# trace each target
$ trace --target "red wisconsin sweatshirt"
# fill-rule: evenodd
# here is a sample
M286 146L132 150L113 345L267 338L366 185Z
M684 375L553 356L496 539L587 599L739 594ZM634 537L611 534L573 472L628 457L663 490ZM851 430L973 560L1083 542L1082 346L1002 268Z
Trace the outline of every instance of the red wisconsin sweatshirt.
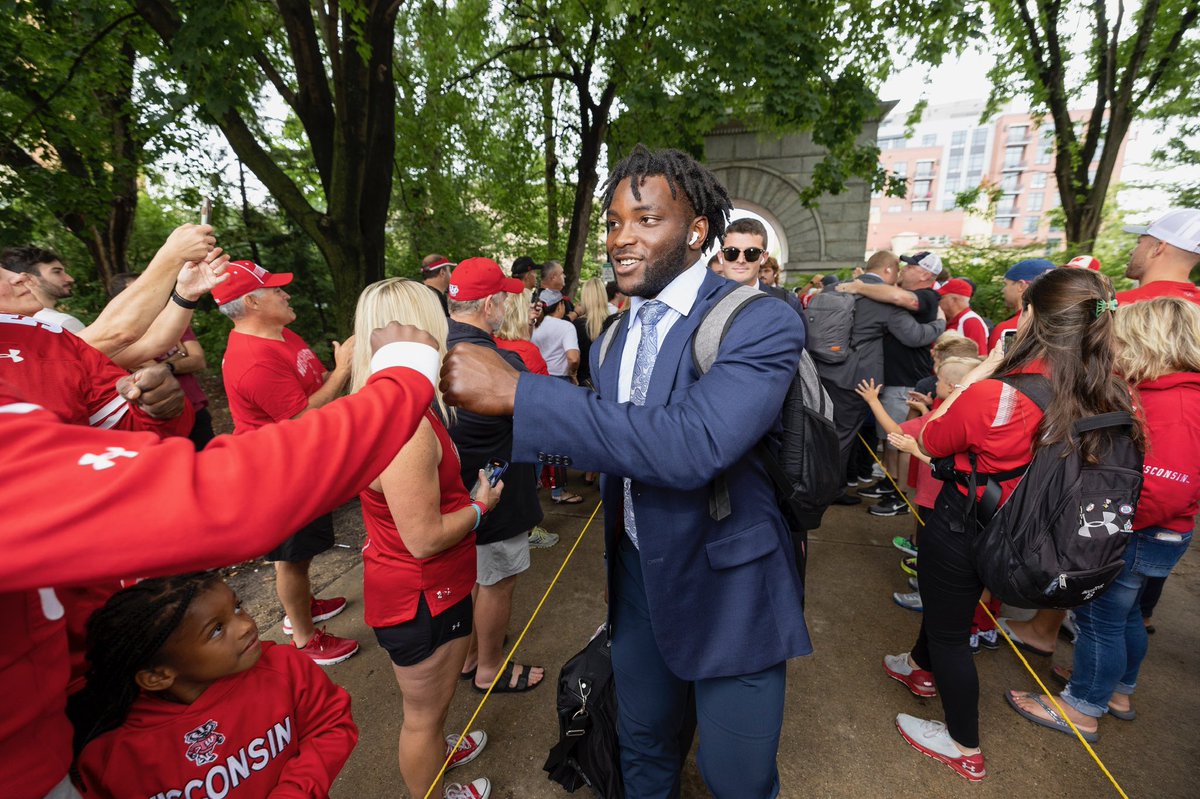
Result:
M125 725L90 742L78 761L84 795L89 799L223 799L273 799L327 797L331 785L357 743L358 731L351 717L349 693L331 681L313 661L292 647L263 642L262 658L250 670L216 681L190 706L143 694L135 703Z
M1147 428L1147 445L1144 464L1144 486L1133 520L1134 528L1162 527L1178 532L1191 532L1194 528L1200 494L1200 373L1177 373L1138 385L1139 402Z

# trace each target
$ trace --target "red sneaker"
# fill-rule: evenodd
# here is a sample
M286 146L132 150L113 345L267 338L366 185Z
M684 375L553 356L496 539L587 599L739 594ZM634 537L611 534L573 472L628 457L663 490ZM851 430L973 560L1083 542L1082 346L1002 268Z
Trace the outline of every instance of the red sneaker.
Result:
M922 669L915 668L909 665L907 652L897 655L885 655L883 661L884 670L887 675L903 684L916 696L922 698L936 697L937 693L932 673Z
M313 624L333 618L342 612L348 604L345 597L337 597L326 599L318 599L314 597L311 601L311 612ZM290 635L293 631L293 627L289 618L285 615L282 625L283 633Z
M447 766L447 771L470 762L480 755L488 740L486 733L481 730L476 730L468 733L458 745ZM451 748L458 739L458 735L448 735L446 739L446 754L449 755Z
M941 722L919 719L910 715L901 713L896 717L896 726L903 738L917 751L948 766L958 774L968 780L974 782L982 781L986 776L983 754L964 755L950 736L945 725Z
M297 650L312 658L316 664L323 666L333 665L342 662L356 653L360 649L357 641L336 636L328 633L322 628L318 628L306 646Z

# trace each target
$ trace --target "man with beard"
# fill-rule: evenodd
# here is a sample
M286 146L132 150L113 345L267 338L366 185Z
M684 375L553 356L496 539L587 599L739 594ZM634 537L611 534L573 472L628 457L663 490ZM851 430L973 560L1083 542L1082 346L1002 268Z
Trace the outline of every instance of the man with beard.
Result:
M448 401L477 413L514 416L513 457L602 472L610 626L624 785L630 799L678 797L680 773L694 731L686 721L693 709L700 735L699 767L716 799L769 799L781 791L776 759L784 702L786 660L812 652L802 610L802 589L787 528L770 479L753 447L762 439L774 447L783 400L798 365L805 338L798 315L779 302L748 303L725 333L715 364L701 377L693 363L690 344L702 318L731 287L699 259L725 229L732 206L726 190L707 169L675 149L652 152L640 145L613 169L604 191L608 249L621 291L631 297L630 309L590 353L595 392L551 378L516 372L487 349L459 345L448 356L442 375ZM710 505L716 478L722 478L737 505L731 511ZM729 409L742 407L753 396L756 410L730 424Z
M27 273L32 279L29 287L42 307L33 317L57 325L78 335L85 327L83 322L71 315L55 309L58 302L71 296L75 280L66 270L59 255L51 251L33 247L8 248L4 253L4 266L11 271Z
M479 470L492 460L511 462L504 476L505 489L498 504L483 519L476 531L477 577L474 598L472 643L463 667L463 679L473 678L475 690L483 692L495 680L493 693L520 692L534 688L545 677L543 668L509 662L502 672L504 636L511 618L512 603L517 577L530 567L529 532L544 518L537 495L535 457L513 457L513 420L505 415L479 415L463 409L449 430L460 457L463 483L469 490L476 482ZM498 264L489 258L476 257L463 260L453 271L448 288L450 314L447 347L451 352L461 348L484 347L507 361L515 369L525 372L525 365L517 352L499 350L493 338L503 322L508 295L524 292L523 280L504 276Z

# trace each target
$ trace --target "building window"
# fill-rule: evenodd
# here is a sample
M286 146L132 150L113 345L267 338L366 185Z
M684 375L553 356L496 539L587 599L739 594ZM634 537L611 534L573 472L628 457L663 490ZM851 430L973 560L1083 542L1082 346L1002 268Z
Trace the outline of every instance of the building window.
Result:
M1016 211L1016 195L1004 195L999 201L997 209L998 213L1011 213Z
M1050 238L1047 242L1047 254L1053 254L1060 250L1062 246L1062 238Z
M928 199L931 195L931 188L932 182L928 180L918 180L913 183L913 199Z
M1031 176L1030 188L1045 188L1047 184L1047 173L1043 172L1034 172Z
M981 174L983 165L983 153L972 153L969 158L968 165L968 175L976 175Z
M1011 236L1008 234L996 234L991 236L991 243L994 245L1004 246L1009 244L1011 240Z
M907 161L897 161L893 163L892 168L894 174L900 177L907 177Z
M1011 173L1006 175L1002 178L1001 185L1002 190L1006 192L1014 192L1018 191L1020 177L1019 173Z
M965 144L967 136L967 130L961 130L952 132L951 147L959 147Z
M1044 195L1041 193L1035 193L1027 196L1026 205L1026 210L1033 212L1039 212L1043 210L1043 203Z
M1061 199L1058 192L1051 192L1048 207L1050 208L1054 208L1058 207L1061 203Z
M995 227L998 229L1011 229L1013 226L1013 217L998 217L995 221Z
M1036 235L1040 222L1040 218L1036 216L1029 216L1024 218L1023 230L1026 235Z
M1008 142L1026 142L1028 131L1028 125L1013 125L1008 128Z
M1053 159L1053 143L1043 143L1039 145L1035 160L1037 165L1044 165L1052 163Z
M930 160L921 160L916 163L916 177L920 178L925 177L932 177L934 170L934 161Z
M898 204L892 204L887 208L888 213L899 213L903 210L903 206Z
M914 212L927 212L929 209L929 201L915 201L912 203L911 210Z
M1018 168L1023 166L1024 146L1010 146L1005 149L1004 168Z
M921 147L932 147L937 145L937 138L936 134L924 134L922 137Z
M951 190L944 193L941 207L943 211L947 211L955 209L956 205L956 195L954 191Z
M1045 125L1039 128L1039 137L1042 142L1051 142L1054 140L1055 130L1053 125Z
M878 222L880 218L880 210L879 206L873 205L870 209L869 214L869 218L871 222Z
M951 155L948 161L948 170L952 173L956 173L960 171L962 166L963 158L961 154Z
M985 147L987 142L988 130L987 128L976 128L972 134L972 150L976 147Z

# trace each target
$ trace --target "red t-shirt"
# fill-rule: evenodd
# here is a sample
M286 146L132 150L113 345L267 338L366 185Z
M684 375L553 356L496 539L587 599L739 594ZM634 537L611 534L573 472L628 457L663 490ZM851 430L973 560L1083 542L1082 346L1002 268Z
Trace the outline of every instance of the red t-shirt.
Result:
M1163 527L1183 534L1194 530L1200 495L1200 418L1195 411L1200 405L1200 374L1181 372L1144 382L1137 387L1138 402L1145 424L1147 438L1144 465L1144 483L1133 521L1135 528Z
M531 373L549 376L547 364L538 347L529 340L510 340L494 337L494 341L499 348L515 352L521 357L526 367Z
M180 704L144 694L134 701L124 725L93 740L79 756L79 773L89 799L126 799L130 797L192 797L226 795L235 799L325 797L357 742L358 730L351 716L350 694L336 684L309 658L290 646L263 642L259 661L246 671L216 680L192 704Z
M406 549L383 493L367 487L360 495L362 511L368 539L362 551L364 566L364 619L368 625L378 628L396 625L412 620L417 614L419 597L423 594L432 616L436 616L469 596L476 579L475 532L470 532L457 544L429 558L417 559ZM470 497L462 482L460 461L455 445L438 416L429 409L424 416L432 426L443 451L438 468L441 514L454 513L470 504Z
M1118 305L1130 304L1159 297L1180 297L1191 301L1200 304L1200 290L1194 285L1188 282L1168 281L1153 281L1137 288L1117 293Z
M974 384L962 392L944 415L929 422L923 430L921 441L927 453L933 458L954 456L955 470L970 472L971 467L967 452L975 453L978 471L988 473L1005 472L1025 466L1032 461L1034 442L1043 414L1033 401L1011 386L995 379L987 379ZM1001 482L1002 502L1006 500L1019 482L1019 477ZM1046 374L1044 364L1034 362L1020 371L1026 373ZM958 490L965 495L966 487L959 485Z
M293 418L307 408L308 398L323 385L325 368L305 342L296 334L285 328L282 341L231 331L222 365L223 377L236 436L275 422Z
M986 325L978 314L968 307L947 321L946 331L956 332L961 335L972 340L976 343L980 355L985 356L988 351L988 335Z
M1019 312L1009 319L996 324L993 329L988 341L988 350L989 352L998 345L1004 332L1008 330L1015 330L1019 324L1020 314Z
M916 489L915 504L920 507L929 508L934 507L936 499L942 488L943 483L933 476L931 465L925 463L918 458L912 457L910 461L908 480L910 485L915 485ZM902 432L915 438L919 438L928 421L932 412L904 422L899 425Z

